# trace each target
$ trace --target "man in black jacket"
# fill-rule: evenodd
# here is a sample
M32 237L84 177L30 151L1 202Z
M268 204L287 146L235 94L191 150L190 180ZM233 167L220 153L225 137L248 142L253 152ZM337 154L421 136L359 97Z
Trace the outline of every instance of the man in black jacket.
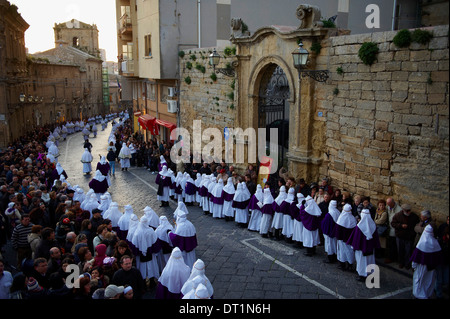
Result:
M145 286L146 288L145 282L139 270L131 265L133 260L130 256L124 255L120 260L121 269L117 270L114 274L112 278L111 283L118 286L123 286L128 285L132 287L134 295L134 299L142 299L142 297L145 292Z

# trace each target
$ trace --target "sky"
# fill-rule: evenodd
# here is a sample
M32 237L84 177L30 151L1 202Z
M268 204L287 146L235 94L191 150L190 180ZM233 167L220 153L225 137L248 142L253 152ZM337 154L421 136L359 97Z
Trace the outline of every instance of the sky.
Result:
M105 49L106 53L107 61L117 61L117 40L115 6L115 0L11 0L7 0L12 4L16 5L20 14L30 26L25 33L25 44L31 54L42 51L46 51L55 47L54 38L54 32L53 28L55 23L60 23L76 19L88 24L96 24L99 31L99 43L100 49Z

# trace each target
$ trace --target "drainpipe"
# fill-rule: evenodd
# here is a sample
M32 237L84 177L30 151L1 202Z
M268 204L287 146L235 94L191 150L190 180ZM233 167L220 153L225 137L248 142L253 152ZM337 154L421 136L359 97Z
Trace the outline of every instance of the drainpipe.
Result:
M397 0L394 0L393 7L393 12L392 23L391 30L393 31L395 30L395 26L397 18L396 19L397 9Z
M198 16L198 48L201 48L201 38L202 34L201 29L201 0L197 0Z

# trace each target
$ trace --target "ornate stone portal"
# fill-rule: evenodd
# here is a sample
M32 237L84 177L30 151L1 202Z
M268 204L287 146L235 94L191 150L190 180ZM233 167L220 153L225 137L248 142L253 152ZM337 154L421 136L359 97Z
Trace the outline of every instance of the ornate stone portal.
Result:
M262 125L271 126L271 123L282 123L280 128L288 126L288 134L283 132L283 143L286 147L279 166L287 162L290 174L297 178L301 177L310 180L317 180L319 176L319 169L323 162L325 152L324 145L324 139L325 133L324 122L314 120L316 109L315 101L316 85L322 85L309 78L302 79L300 88L298 73L293 64L292 53L298 46L299 38L310 52L311 60L309 67L313 69L317 67L316 62L317 56L310 51L311 43L320 42L328 36L328 29L322 28L319 20L321 16L319 7L303 4L296 9L296 14L300 21L300 26L269 26L258 29L251 35L246 35L235 33L231 36L232 43L236 45L239 64L236 71L238 77L236 126L245 129L251 127L256 129ZM274 70L282 72L286 86L284 90L288 92L277 107L273 107L273 112L277 111L278 118L272 116L271 121L262 120L263 112L269 108L264 108L265 100L271 100L270 96L261 95L261 90L267 83L267 73L272 74ZM233 25L239 30L241 24L239 19L233 19Z

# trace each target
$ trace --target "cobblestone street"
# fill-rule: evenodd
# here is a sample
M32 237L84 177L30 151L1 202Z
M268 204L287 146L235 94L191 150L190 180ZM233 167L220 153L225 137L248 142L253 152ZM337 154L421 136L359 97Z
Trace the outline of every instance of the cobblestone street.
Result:
M311 258L304 256L302 250L284 242L263 238L258 234L239 227L235 223L206 216L198 206L190 206L188 219L195 225L199 244L196 250L197 258L201 258L206 263L206 274L213 284L215 299L288 299L379 298L411 298L412 272L401 272L391 267L380 267L380 289L367 289L365 284L355 280L356 273L338 271L336 264L330 265L323 263L324 255L323 247L318 247L317 255ZM172 200L169 207L161 207L156 198L156 186L154 182L156 175L153 175L143 167L133 167L127 171L122 171L116 162L116 173L109 190L113 200L119 204L119 208L122 212L125 205L132 205L135 214L142 217L144 206L151 206L159 216L166 215L173 224L173 214L177 204ZM87 191L89 182L93 176L82 175L81 155L83 151L83 136L79 133L69 136L59 147L61 155L59 161L66 171L71 185L78 185ZM93 145L92 153L94 157L93 168L97 163L100 155L106 155L107 140L111 129L110 124L105 131L100 131L96 139L91 136L90 140ZM153 298L155 290L151 290L146 294L146 298Z

